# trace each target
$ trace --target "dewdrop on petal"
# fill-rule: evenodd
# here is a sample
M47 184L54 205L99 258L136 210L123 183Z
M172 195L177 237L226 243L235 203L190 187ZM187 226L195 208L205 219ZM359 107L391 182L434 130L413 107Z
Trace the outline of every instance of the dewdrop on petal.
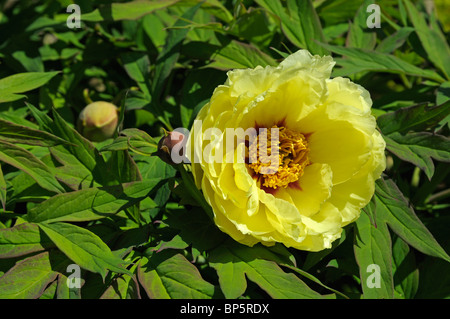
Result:
M83 109L79 115L77 126L79 132L86 138L95 142L100 142L112 137L117 127L118 121L118 111L116 106L110 102L98 101L89 104Z

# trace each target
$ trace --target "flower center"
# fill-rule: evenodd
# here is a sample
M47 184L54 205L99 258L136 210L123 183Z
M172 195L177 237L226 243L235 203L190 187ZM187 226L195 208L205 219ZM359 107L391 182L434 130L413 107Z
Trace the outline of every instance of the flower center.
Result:
M274 125L271 130L267 129L261 130L256 139L250 142L249 147L249 162L248 167L254 171L258 178L259 187L260 186L276 189L280 187L285 188L291 183L297 181L303 174L304 168L311 163L308 156L309 151L308 144L304 135L300 133L286 128L286 127Z

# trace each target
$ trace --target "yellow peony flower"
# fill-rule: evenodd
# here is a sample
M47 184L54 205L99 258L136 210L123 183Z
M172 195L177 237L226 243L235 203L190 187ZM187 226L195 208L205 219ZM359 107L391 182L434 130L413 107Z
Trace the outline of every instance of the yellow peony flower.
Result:
M303 250L316 251L331 247L332 242L341 236L342 227L358 219L361 210L370 200L374 192L374 183L385 168L385 143L376 128L376 120L371 114L372 101L369 94L365 89L345 78L339 77L330 79L331 70L335 63L330 56L312 56L307 50L301 50L288 57L276 67L267 66L229 71L227 81L216 88L208 104L201 109L187 141L194 180L213 209L216 226L239 242L251 246L259 242L269 246L279 242L287 246ZM274 144L271 138L275 133L277 137ZM258 133L251 138L251 129ZM260 151L259 147L265 147L265 152Z

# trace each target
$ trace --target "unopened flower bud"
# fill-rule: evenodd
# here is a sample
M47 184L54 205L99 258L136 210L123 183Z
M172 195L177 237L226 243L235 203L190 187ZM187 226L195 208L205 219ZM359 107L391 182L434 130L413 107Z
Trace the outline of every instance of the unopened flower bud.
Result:
M174 164L178 164L182 162L184 158L184 153L185 135L181 133L176 131L168 132L159 140L158 147L157 155L165 162L172 165Z
M118 114L117 107L113 104L102 101L94 102L86 106L80 113L78 121L78 131L86 138L95 142L100 142L112 137L117 127L118 121Z

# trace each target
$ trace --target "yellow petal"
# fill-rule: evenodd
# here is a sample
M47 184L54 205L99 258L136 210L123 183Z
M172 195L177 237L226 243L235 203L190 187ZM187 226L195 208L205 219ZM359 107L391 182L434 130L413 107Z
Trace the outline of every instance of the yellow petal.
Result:
M301 215L306 216L310 216L318 212L322 204L330 197L332 188L332 174L331 167L327 164L313 163L315 164L310 165L305 168L303 176L301 176L298 182L298 186L294 186L279 190L279 193L287 192L291 197L295 206L296 206Z
M281 62L279 67L285 70L296 70L301 69L308 70L311 72L313 72L315 77L325 78L329 78L331 74L332 69L335 64L331 56L326 56L312 55L306 50L299 50L289 56Z
M362 111L366 114L370 112L370 109L372 105L372 101L369 92L361 86L350 81L348 78L337 77L330 80L327 80L327 84L329 95L327 102L329 103L333 102L337 102L341 104L354 107Z
M374 194L375 188L374 183L377 178L379 178L386 165L384 150L385 148L385 142L378 131L375 131L373 137L373 147L370 160L365 164L357 174L350 179L340 184L333 187L333 191L329 201L331 203L340 210L344 224L345 225L356 220L359 216L361 208L365 207L369 202Z
M341 227L342 223L341 215L337 207L336 207L327 201L322 206L320 211L316 214L310 217L303 217L302 219L303 223L307 226L308 234L315 235L322 235L328 233L333 233L340 232Z
M215 192L212 188L209 180L205 178L202 187L203 190L205 186L208 190L208 194L204 197L208 197L210 202L218 215L220 213L226 217L229 221L235 225L235 228L244 234L258 235L271 232L275 229L268 221L263 207L253 214L251 216L235 205L229 200L225 200Z
M243 244L251 246L257 243L259 241L251 235L245 235L242 231L238 230L235 224L230 221L230 220L216 204L215 199L215 194L207 178L203 178L202 183L202 191L204 192L205 198L213 210L215 223L221 230L229 235L235 240Z
M311 162L316 163L325 163L330 165L333 173L333 185L346 181L359 171L364 164L369 160L372 147L372 135L375 129L375 120L372 116L364 115L356 110L344 105L334 103L329 105L325 105L313 111L306 117L298 122L298 126L308 137L309 154Z
M244 108L241 113L236 114L235 126L245 128L252 127L269 128L276 124L281 123L288 127L294 126L295 123L315 109L317 105L321 103L325 97L326 91L325 82L312 77L304 71L299 72L298 76L284 82L272 91L260 95Z
M227 72L228 79L225 85L230 87L230 96L235 99L237 98L241 99L243 104L247 104L252 99L267 91L273 91L286 81L296 78L303 77L302 73L310 75L311 78L324 80L330 76L331 70L335 63L330 56L323 57L316 55L312 56L307 50L299 50L287 58L276 67L268 66L264 68L259 66L253 69L239 69Z

